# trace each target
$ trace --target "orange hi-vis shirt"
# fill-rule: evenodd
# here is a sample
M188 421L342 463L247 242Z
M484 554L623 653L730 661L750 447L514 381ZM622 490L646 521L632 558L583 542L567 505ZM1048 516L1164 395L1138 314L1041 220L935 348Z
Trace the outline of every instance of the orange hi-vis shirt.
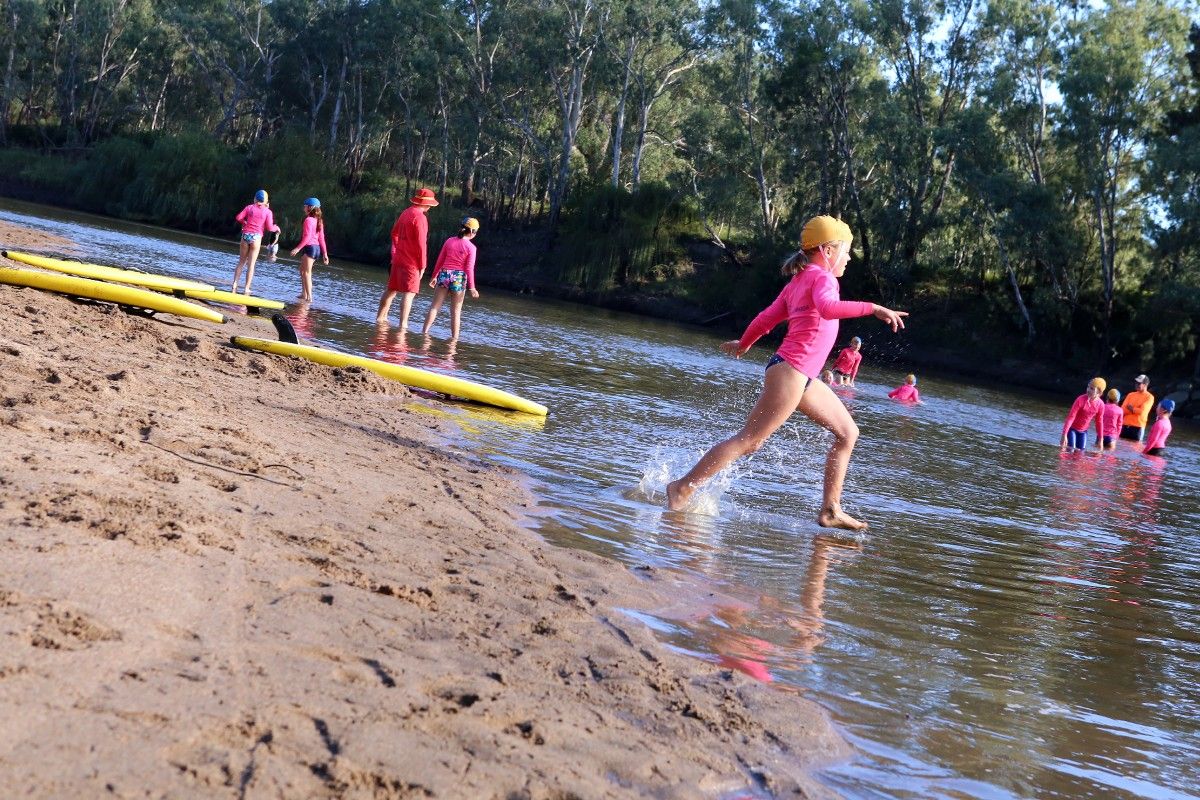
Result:
M1143 428L1147 425L1150 413L1154 406L1155 398L1151 393L1145 390L1134 390L1126 395L1122 408L1124 412L1123 425L1127 426Z

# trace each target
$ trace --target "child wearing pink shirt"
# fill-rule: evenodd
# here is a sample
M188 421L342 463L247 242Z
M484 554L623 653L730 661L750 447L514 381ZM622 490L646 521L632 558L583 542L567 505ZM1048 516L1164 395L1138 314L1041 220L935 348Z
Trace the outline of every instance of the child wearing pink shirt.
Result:
M312 298L312 270L315 259L320 256L324 265L329 265L328 249L326 245L322 211L320 201L315 196L304 200L304 219L302 225L302 236L300 242L291 252L292 257L300 253L300 270L302 290L299 298L301 302L310 302Z
M756 340L785 320L789 323L783 343L767 363L762 394L738 433L710 449L684 476L666 486L668 509L676 511L685 509L696 489L739 458L760 449L770 435L798 410L835 435L826 461L822 507L816 520L820 526L856 530L866 529L867 523L852 517L841 508L841 495L850 456L858 436L858 428L844 405L828 385L816 380L837 338L839 319L872 315L888 324L894 332L903 327L906 314L866 302L840 301L837 279L843 275L850 257L851 231L845 223L827 215L811 218L802 229L801 250L784 262L782 273L792 278L775 301L753 320L740 339L721 344L723 352L740 358Z
M862 342L860 338L856 336L850 340L849 345L841 350L833 366L833 373L841 385L853 385L862 360L861 350Z
M1061 449L1074 448L1083 451L1086 446L1087 428L1094 418L1098 435L1097 450L1103 449L1103 431L1100 415L1103 409L1103 404L1100 398L1106 387L1104 378L1095 377L1088 384L1086 394L1077 397L1068 414L1062 431Z
M905 383L888 393L888 397L905 403L920 404L919 393L916 387L917 380L914 374L910 374L906 376Z
M246 268L245 294L250 294L255 267L264 231L278 231L279 229L274 220L272 211L269 207L267 191L259 189L255 194L253 203L243 208L235 218L242 226L239 248L239 259L232 285L232 291L237 292L243 268Z
M1143 455L1158 456L1163 455L1167 438L1172 431L1171 415L1175 407L1175 402L1169 399L1164 399L1157 406L1157 419L1150 428L1144 446Z
M1120 405L1120 392L1115 388L1110 388L1106 395L1106 402L1101 413L1102 444L1105 449L1115 449L1116 441L1122 428L1124 412Z
M435 319L447 296L451 296L451 341L457 341L460 332L461 312L464 300L464 292L468 289L473 299L480 297L473 280L477 248L472 242L479 230L479 220L466 216L462 221L459 233L445 241L438 257L428 286L436 289L422 332L428 336Z

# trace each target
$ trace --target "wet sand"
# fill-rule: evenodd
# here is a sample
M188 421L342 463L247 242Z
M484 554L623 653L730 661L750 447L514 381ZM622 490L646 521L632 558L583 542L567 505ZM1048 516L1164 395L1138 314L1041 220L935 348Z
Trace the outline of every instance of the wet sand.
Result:
M618 608L652 608L675 601L679 589L668 577L640 576L597 556L548 546L519 523L534 505L517 474L447 445L448 423L403 387L372 374L240 351L227 344L231 334L275 337L269 320L235 315L224 327L162 315L147 318L30 289L0 285L0 436L0 783L11 797L631 797L828 796L809 770L848 752L817 706L724 669L674 654ZM0 247L65 250L71 243L0 223Z

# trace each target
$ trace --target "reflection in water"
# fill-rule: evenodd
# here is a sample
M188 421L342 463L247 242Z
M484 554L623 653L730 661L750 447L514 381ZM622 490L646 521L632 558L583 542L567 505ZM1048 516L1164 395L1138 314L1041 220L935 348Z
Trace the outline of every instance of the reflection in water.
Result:
M903 373L868 363L845 398L862 432L846 496L880 522L857 543L827 538L803 512L819 497L825 434L804 423L785 425L763 450L724 476L707 516L670 517L648 496L662 487L656 475L689 465L731 415L746 413L757 396L765 349L736 362L718 355L719 335L620 314L487 292L456 350L379 333L373 322L382 271L337 262L324 273L319 308L290 308L293 324L323 346L452 372L547 403L549 418L440 402L412 407L457 422L468 447L526 472L543 503L537 529L552 542L607 555L671 580L676 602L643 617L673 646L821 701L860 754L821 776L850 798L1190 797L1200 783L1200 625L1200 552L1193 533L1200 528L1200 445L1185 425L1176 426L1167 460L1148 459L1122 441L1114 452L1058 455L1062 403L923 376L927 406L900 409L885 396ZM95 260L204 280L226 281L235 245L20 205L0 218L70 236ZM295 286L294 265L260 265L254 285L264 296L289 297Z
M403 364L407 361L409 353L407 338L404 332L387 324L379 324L374 327L374 334L370 340L366 355L371 358L396 364Z

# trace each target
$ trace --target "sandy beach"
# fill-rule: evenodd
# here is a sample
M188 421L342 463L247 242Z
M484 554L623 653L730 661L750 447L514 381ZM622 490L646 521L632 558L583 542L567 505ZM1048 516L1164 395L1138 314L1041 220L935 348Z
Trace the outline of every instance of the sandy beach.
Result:
M654 608L679 598L672 577L637 573L596 556L549 546L520 523L535 505L517 474L447 445L450 424L402 386L361 370L341 370L239 350L227 344L231 335L275 336L269 320L233 314L225 326L160 315L148 318L35 290L0 285L0 436L0 638L0 782L9 797L434 797L527 798L829 796L810 770L849 752L817 706L736 673L673 653L619 608ZM0 223L0 246L68 250L72 243Z

